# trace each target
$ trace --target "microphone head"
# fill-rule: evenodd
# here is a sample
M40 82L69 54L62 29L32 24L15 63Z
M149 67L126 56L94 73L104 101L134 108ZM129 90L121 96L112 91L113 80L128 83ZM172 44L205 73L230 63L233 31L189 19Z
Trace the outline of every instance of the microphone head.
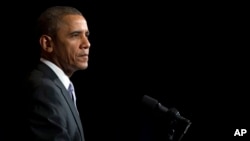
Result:
M147 95L144 95L142 99L142 103L152 110L155 110L153 109L157 108L159 102L157 102L159 101Z

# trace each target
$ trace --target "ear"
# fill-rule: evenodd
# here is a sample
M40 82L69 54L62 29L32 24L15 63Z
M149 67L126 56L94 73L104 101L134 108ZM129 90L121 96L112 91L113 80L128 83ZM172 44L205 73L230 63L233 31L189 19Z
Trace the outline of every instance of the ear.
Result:
M42 35L39 40L39 42L42 48L45 52L47 52L51 53L53 50L53 41L51 37L47 35Z

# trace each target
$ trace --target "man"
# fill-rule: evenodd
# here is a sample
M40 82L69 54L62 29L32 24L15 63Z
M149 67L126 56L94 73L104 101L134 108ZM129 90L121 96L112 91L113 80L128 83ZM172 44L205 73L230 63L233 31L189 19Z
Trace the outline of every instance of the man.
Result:
M86 20L80 11L72 7L60 6L55 6L47 9L42 13L38 20L38 25L39 41L41 48L41 56L40 61L36 68L30 73L25 86L25 95L28 96L29 101L27 106L28 110L27 117L28 133L31 140L48 141L84 141L84 136L82 124L80 118L75 101L76 97L74 93L74 88L70 80L70 78L76 70L85 70L88 66L88 59L90 44L89 39L88 41L89 32ZM70 88L71 92L68 91Z

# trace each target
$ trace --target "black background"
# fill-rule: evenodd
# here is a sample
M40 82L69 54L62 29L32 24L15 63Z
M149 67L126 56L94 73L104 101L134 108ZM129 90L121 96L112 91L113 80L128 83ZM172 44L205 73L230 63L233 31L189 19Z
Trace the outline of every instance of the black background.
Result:
M155 1L141 2L122 2L66 0L62 1L45 1L25 2L26 1L1 4L3 9L1 18L2 28L2 45L1 49L3 88L1 103L3 109L1 113L1 140L11 140L17 137L15 130L15 119L23 112L14 110L22 103L17 97L24 94L17 92L21 81L25 75L34 65L39 58L37 41L34 36L34 28L37 17L46 8L53 5L67 5L76 7L84 14L88 22L91 44L89 66L87 70L76 72L71 78L75 85L78 100L78 104L85 130L86 141L109 140L120 141L125 140L136 141L138 136L145 117L141 117L141 97L146 94L157 99L165 106L177 108L183 116L191 120L192 124L182 141L207 140L222 140L226 139L245 140L249 135L242 137L234 137L233 135L236 129L244 128L249 130L249 102L248 98L249 90L249 58L247 50L249 46L248 37L246 11L244 4L228 3L209 3L159 2Z

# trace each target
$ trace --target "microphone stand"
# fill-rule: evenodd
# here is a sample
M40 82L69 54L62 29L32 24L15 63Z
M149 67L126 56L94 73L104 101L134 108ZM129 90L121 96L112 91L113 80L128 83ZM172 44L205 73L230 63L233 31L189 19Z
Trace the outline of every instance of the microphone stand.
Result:
M179 112L176 108L170 108L170 109L162 105L155 99L149 96L145 95L144 94L142 101L153 113L152 114L156 116L155 119L153 118L154 123L153 128L156 129L154 133L153 133L155 138L154 141L181 141L184 135L187 131L191 124L190 120L187 119L181 116ZM166 134L167 132L167 136Z
M164 113L163 117L161 114L160 116L162 116L159 121L161 122L161 126L166 126L162 128L167 128L167 130L162 130L163 131L162 135L158 136L162 139L159 140L166 141L181 141L184 135L187 131L189 128L191 124L190 120L187 119L181 116L180 115L176 108L172 108L168 109L168 112ZM167 134L168 135L164 134L164 131L168 132L167 133ZM163 135L166 135L166 137L163 137ZM162 112L160 113L162 114Z

